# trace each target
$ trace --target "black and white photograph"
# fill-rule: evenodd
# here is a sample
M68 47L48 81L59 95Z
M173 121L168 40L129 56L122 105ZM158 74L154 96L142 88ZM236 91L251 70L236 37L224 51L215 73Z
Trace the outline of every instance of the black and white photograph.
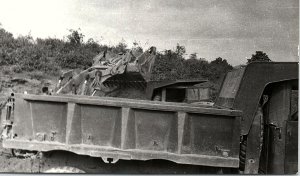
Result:
M120 175L144 174L249 175L259 174L268 175L298 174L298 116L299 38L299 0L0 0L0 174L107 174Z

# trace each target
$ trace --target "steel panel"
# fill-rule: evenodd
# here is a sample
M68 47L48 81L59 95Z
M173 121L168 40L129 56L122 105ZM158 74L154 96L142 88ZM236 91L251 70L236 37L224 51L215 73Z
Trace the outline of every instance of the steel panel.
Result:
M159 159L165 159L178 163L211 166L234 167L239 167L239 148L240 116L241 112L231 110L207 108L192 105L171 103L144 101L136 100L91 98L79 97L76 98L52 96L22 95L19 94L15 96L14 118L13 131L16 135L9 139L3 140L3 146L7 148L15 148L19 149L40 151L63 150L70 151L79 154L87 155L95 157L108 157L127 160L134 159L142 160ZM31 107L28 109L23 107Z
M285 174L296 174L298 171L298 121L287 121L286 134L287 134L286 138L285 155Z

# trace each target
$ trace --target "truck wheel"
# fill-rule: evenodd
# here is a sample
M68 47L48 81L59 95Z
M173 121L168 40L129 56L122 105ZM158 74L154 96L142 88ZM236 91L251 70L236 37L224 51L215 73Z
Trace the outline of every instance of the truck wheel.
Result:
M239 155L240 161L240 171L244 171L245 167L246 154L247 144L247 143L246 139L243 138L242 142L241 140L240 149L240 157Z
M63 167L54 167L43 172L46 173L85 173L84 171L74 167L65 166Z

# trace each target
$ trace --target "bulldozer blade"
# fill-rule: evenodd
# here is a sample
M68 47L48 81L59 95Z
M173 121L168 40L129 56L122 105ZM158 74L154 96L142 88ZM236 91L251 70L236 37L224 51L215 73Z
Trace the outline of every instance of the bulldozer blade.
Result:
M125 74L115 75L114 76L109 78L103 82L103 86L104 85L107 87L112 87L117 86L123 88L137 88L144 89L146 86L146 82L142 76L138 73L123 73Z

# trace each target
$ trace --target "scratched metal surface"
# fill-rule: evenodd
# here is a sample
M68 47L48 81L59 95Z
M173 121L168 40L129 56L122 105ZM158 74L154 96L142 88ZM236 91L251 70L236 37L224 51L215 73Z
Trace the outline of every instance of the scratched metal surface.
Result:
M79 154L99 157L130 160L134 159L139 160L162 159L185 164L201 165L223 167L239 167L239 144L240 120L241 112L232 110L222 109L206 108L193 105L162 102L155 103L147 101L132 100L126 103L125 99L121 100L112 98L95 98L91 99L82 97L81 98L52 96L22 95L16 94L15 99L13 132L15 137L2 142L5 148L15 148L40 151L63 150L70 151Z

